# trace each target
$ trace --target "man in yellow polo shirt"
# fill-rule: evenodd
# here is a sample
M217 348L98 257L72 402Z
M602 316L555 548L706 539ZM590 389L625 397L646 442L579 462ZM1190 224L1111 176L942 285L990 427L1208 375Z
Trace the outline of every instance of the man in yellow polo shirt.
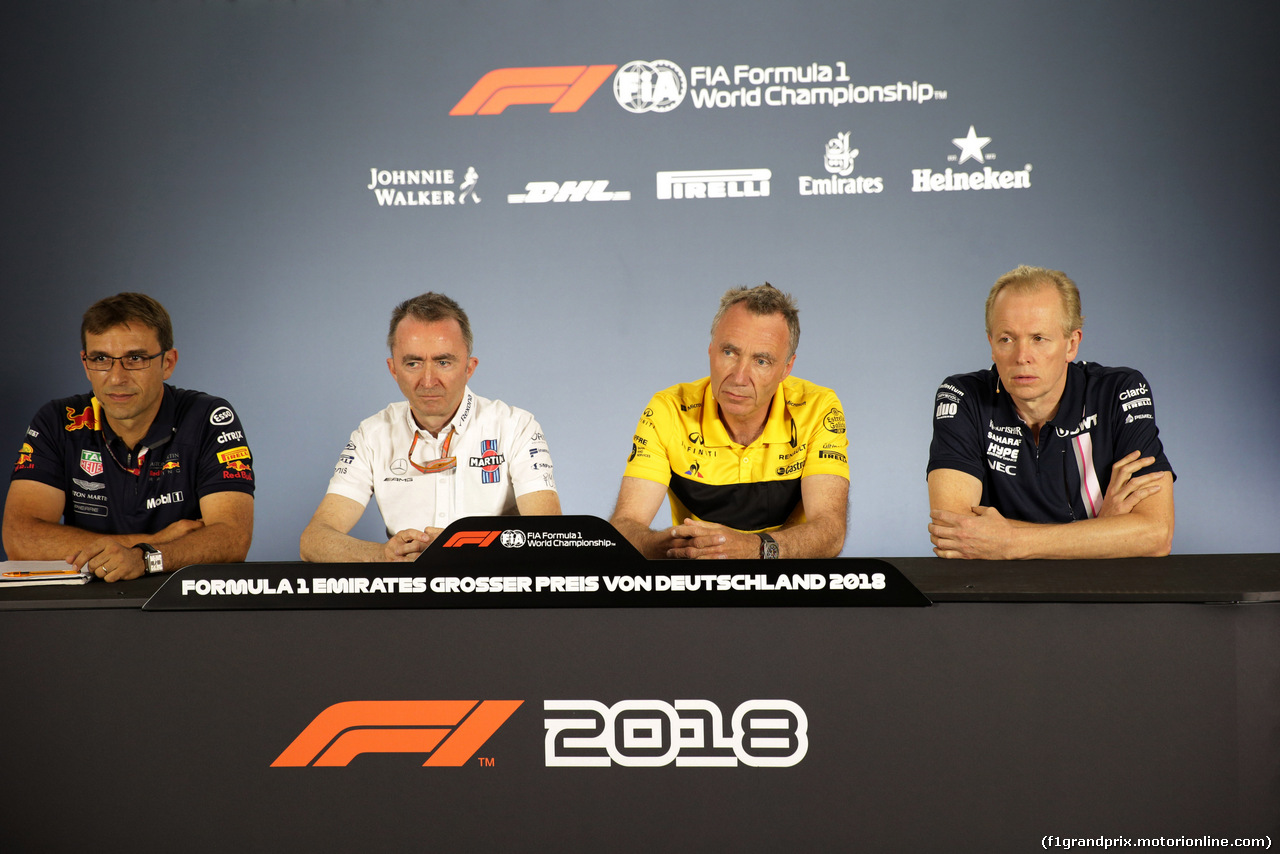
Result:
M611 523L648 558L779 558L833 557L842 550L846 529L848 485L847 437L842 406L834 391L790 376L799 340L799 320L794 298L767 283L753 288L737 288L726 291L712 325L709 378L673 386L654 395L639 421ZM649 528L666 494L671 500L673 527L657 530Z

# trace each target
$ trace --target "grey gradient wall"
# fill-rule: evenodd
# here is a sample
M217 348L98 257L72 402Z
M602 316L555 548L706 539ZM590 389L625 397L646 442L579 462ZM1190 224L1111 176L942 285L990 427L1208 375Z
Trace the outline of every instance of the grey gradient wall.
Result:
M399 394L385 367L385 320L396 301L431 288L461 300L476 327L476 391L533 410L551 441L564 510L608 516L639 413L653 390L705 375L709 320L723 288L768 280L800 297L803 333L795 374L837 389L848 412L852 478L847 555L927 554L925 470L933 392L944 375L989 365L980 307L991 281L1019 262L1064 268L1081 284L1086 319L1082 358L1142 368L1152 385L1165 448L1177 471L1178 552L1279 551L1280 451L1268 435L1280 412L1276 231L1275 11L1264 3L1084 2L499 3L28 3L3 28L4 145L3 318L0 436L17 450L27 419L44 400L88 389L77 355L78 317L93 299L128 288L154 294L174 315L180 360L173 382L227 396L245 421L259 478L253 560L290 559L350 430ZM916 103L704 108L687 98L673 111L635 114L620 107L609 79L577 112L552 114L546 105L516 105L495 116L448 115L482 75L494 69L660 60L693 67L844 65L853 84L928 82L947 97ZM479 204L382 207L368 187L371 169L453 169L457 185L468 166L477 169ZM947 159L973 125L994 170L1032 169L1029 189L912 193L912 169L976 169ZM768 198L658 200L655 176L661 170L770 168ZM798 176L822 177L826 141L848 131L858 154L854 176L883 176L883 193L802 198ZM607 180L631 201L508 205L529 181ZM356 533L381 536L373 503Z

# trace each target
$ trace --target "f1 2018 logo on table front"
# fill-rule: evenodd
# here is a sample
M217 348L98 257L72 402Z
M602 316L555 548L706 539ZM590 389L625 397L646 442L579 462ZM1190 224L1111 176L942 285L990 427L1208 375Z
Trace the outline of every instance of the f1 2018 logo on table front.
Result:
M335 704L322 711L272 763L272 767L346 766L359 755L369 753L394 753L429 754L423 766L463 766L524 701L479 700L459 701L354 701Z
M595 700L544 700L546 766L608 767L614 764L629 767L654 767L674 764L679 767L736 767L739 763L755 767L792 767L808 754L808 721L804 710L791 700L745 700L727 721L717 704L707 700L675 700L672 704L657 700L622 700L609 707Z
M793 767L806 757L809 743L807 713L795 702L782 699L744 701L728 719L713 701L689 698L668 703L660 700L621 700L610 706L594 700L544 700L544 754L546 767L656 767L674 764L678 767ZM338 703L321 711L271 764L275 767L345 767L361 754L394 753L427 755L422 767L459 767L466 764L524 702L520 700L353 701ZM494 757L481 757L481 765L493 766Z

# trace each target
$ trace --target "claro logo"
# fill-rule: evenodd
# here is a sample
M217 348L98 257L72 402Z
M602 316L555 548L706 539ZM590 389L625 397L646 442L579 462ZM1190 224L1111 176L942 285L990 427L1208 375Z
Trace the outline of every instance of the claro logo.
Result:
M322 711L272 763L272 767L345 766L363 753L399 753L430 754L423 766L463 766L524 701L518 700L456 701L354 701L335 704Z
M577 65L569 66L513 68L494 69L483 76L448 113L453 116L490 115L500 114L509 106L523 104L550 104L550 113L575 113L615 71L617 65Z

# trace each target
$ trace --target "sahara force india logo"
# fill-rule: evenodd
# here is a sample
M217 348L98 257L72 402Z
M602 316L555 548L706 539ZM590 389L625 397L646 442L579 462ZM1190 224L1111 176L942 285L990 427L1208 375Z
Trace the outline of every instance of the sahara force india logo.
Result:
M789 700L748 700L739 705L727 721L721 709L712 701L689 699L669 703L658 700L622 700L610 706L594 700L544 700L544 759L546 767L658 767L674 764L678 767L792 767L804 759L808 749L808 719L802 707ZM361 754L396 753L427 755L422 767L463 767L524 702L520 700L438 701L350 701L325 708L270 765L274 767L345 767ZM481 765L494 765L494 757L480 757Z

